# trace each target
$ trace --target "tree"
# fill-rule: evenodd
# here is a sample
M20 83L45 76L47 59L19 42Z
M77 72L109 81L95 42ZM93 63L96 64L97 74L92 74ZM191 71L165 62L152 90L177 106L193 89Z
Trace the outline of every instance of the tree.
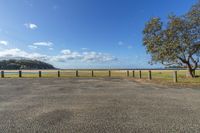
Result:
M146 24L144 29L143 32L143 43L146 48L147 52L151 55L151 63L161 63L168 66L174 65L187 66L189 74L191 77L195 77L194 71L196 70L199 64L200 54L200 0L187 12L187 13L181 16L170 15L168 18L168 22L166 24L162 22L160 18L153 18Z

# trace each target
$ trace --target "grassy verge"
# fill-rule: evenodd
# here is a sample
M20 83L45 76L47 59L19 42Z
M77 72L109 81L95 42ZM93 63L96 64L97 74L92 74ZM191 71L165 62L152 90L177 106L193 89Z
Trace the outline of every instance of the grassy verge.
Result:
M177 71L178 77L178 82L176 83L173 82L173 70L153 70L152 73L152 80L149 80L148 77L148 71L142 71L142 79L139 79L139 71L137 71L135 72L135 76L134 80L145 83L153 83L161 85L174 86L178 86L183 87L181 86L190 87L200 88L200 77L194 78L189 78L187 75L187 71L185 70L181 70ZM200 70L197 70L196 73L197 76L200 76Z

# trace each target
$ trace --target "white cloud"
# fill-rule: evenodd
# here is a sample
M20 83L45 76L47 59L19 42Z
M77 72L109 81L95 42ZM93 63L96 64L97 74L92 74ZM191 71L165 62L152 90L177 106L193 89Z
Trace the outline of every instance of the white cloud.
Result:
M8 45L8 42L3 40L0 40L0 45L6 45L4 46Z
M65 50L61 50L61 53L67 55L67 54L71 54L71 50L67 49L63 49Z
M30 53L16 48L14 49L7 49L3 51L0 52L0 58L1 60L6 59L19 59L23 58L30 59L36 59L46 61L48 61L49 57L47 55L43 55L38 53Z
M78 60L86 62L104 62L117 60L118 59L110 55L105 53L95 52L94 51L88 52L72 52L71 50L67 49L61 51L62 55L61 55L54 57L54 60L58 60L63 62L69 60Z
M86 51L90 50L87 48L81 48L81 50Z
M63 49L65 50L61 50L61 55L54 56L52 59L53 61L62 62L66 62L68 60L77 60L81 59L81 54L77 52L72 52L72 51L68 49Z
M38 47L33 45L29 45L27 46L31 49L37 49Z
M105 62L112 61L116 60L116 58L108 54L97 52L92 52L94 51L90 52L84 52L82 55L82 61L91 62Z
M31 23L28 23L24 24L26 28L33 30L37 29L39 27L35 24Z
M50 47L54 44L51 42L37 42L33 43L33 45L38 46L43 46Z
M49 50L53 50L54 49L50 47Z
M105 53L95 52L75 52L68 49L63 50L62 49L61 54L53 56L43 55L45 54L33 53L28 52L15 48L17 49L7 49L3 51L0 51L0 58L1 60L6 59L19 59L23 58L28 59L35 59L50 62L66 62L70 60L72 60L84 62L90 62L90 63L94 62L99 63L115 61L118 59L115 57Z

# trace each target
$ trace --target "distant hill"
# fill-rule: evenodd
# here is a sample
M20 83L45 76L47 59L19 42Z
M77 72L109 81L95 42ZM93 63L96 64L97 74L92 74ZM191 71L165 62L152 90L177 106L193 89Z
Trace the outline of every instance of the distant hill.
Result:
M12 70L27 69L54 69L56 68L52 65L41 61L36 60L32 60L22 59L20 60L12 59L10 60L1 60L0 63L0 69L8 70Z

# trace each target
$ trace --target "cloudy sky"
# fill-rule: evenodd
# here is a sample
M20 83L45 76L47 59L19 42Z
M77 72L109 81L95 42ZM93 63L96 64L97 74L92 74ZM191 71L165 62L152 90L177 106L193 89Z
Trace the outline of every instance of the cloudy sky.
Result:
M135 68L162 67L159 64L152 66L148 64L150 57L146 54L145 49L142 45L142 31L146 22L153 16L160 16L162 20L166 20L168 14L173 13L180 15L185 13L197 0L0 0L0 59L23 58L36 59L48 62L59 68Z

